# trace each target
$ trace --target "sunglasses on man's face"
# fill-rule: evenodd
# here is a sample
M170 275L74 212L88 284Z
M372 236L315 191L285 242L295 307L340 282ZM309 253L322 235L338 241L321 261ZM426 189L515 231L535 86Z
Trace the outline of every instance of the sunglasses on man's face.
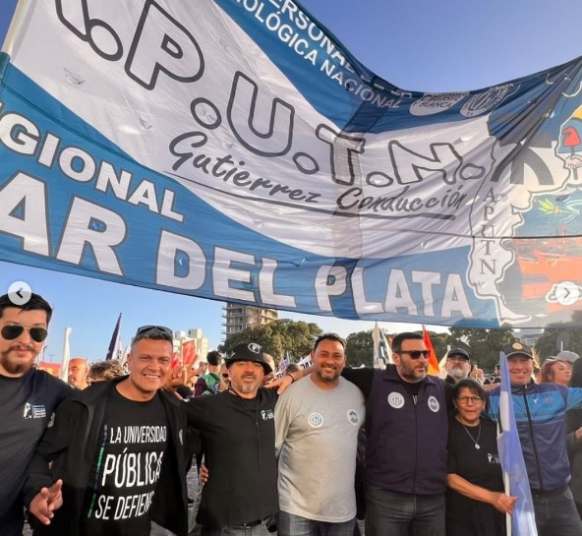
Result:
M173 333L171 329L167 327L163 326L155 325L146 325L138 328L136 332L136 338L145 338L144 335L155 335L164 337L171 342L173 342Z
M24 326L15 324L11 324L3 327L0 332L2 336L5 340L12 340L16 339L27 329L30 336L34 341L38 343L43 342L46 338L48 333L46 329L42 327L37 327L25 328Z
M407 351L401 350L401 351L397 353L404 354L408 354L413 361L422 357L424 359L428 359L430 353L428 350L424 350L420 351L420 350Z

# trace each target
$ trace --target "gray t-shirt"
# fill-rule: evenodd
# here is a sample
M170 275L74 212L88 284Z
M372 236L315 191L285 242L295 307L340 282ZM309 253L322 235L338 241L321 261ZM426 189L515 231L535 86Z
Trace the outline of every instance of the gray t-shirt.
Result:
M275 409L276 448L279 456L279 470L278 485L280 510L312 520L336 523L349 521L356 516L356 507L354 485L358 431L364 421L365 409L363 396L357 387L342 377L335 388L327 390L318 388L309 375L291 386L279 399Z

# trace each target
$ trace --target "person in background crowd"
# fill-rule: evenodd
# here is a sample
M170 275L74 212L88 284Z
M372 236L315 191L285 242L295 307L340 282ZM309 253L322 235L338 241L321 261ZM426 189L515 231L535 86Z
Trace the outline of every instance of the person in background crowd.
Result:
M53 426L48 428L36 451L25 488L25 500L30 513L40 521L34 535L69 536L128 536L149 534L152 519L179 536L187 536L187 524L185 428L186 424L184 406L175 396L164 392L162 388L170 375L173 346L173 332L164 326L144 326L136 331L127 361L129 375L109 382L99 382L67 399L57 410Z
M220 381L219 392L224 392L222 391L228 390L229 384L229 377L228 368L224 362L221 366L220 371Z
M542 383L542 378L543 380L542 373L542 368L534 365L533 370L533 382L537 384ZM500 384L500 381L496 382Z
M54 411L65 398L71 394L71 390L65 383L34 367L34 361L42 349L48 333L48 327L52 314L52 308L40 295L32 293L28 302L22 305L13 304L8 295L0 296L0 486L0 535L5 536L21 536L24 519L24 505L21 494L26 480L28 468L36 446L49 422Z
M194 390L194 396L197 397L206 395L219 393L220 379L219 373L222 360L222 354L217 351L212 351L207 354L208 369L206 373L198 378Z
M68 384L75 389L82 390L88 387L88 374L89 366L86 358L78 357L70 359L68 370Z
M271 381L274 377L274 371L276 370L275 361L274 357L271 355L267 353L265 353L265 358L267 362L271 369L271 372L265 375L264 382L265 385Z
M351 536L354 530L356 511L355 482L356 459L359 429L363 422L365 413L363 396L357 387L340 376L345 364L345 341L335 334L324 334L317 339L312 352L313 372L290 387L279 400L275 408L276 447L279 458L279 471L278 484L280 508L278 530L279 536L315 536L322 534L329 536Z
M531 488L539 536L582 536L582 522L577 512L572 493L568 485L571 476L566 444L566 427L565 418L567 410L582 407L582 389L566 387L552 383L537 384L532 381L533 363L533 354L530 348L517 341L503 349L507 357L512 390L513 405L518 431ZM495 421L499 420L500 406L500 390L497 386L489 395L488 416Z
M566 386L570 385L570 381L572 376L572 370L574 362L579 358L578 354L568 351L562 351L556 356L550 357L544 361L542 368L542 375L541 382L546 383L550 382Z
M277 491L277 470L275 452L274 410L277 399L276 392L262 387L264 377L271 369L259 344L251 343L237 345L226 361L229 377L229 389L214 396L207 396L194 399L185 405L189 424L199 430L203 443L208 479L203 489L198 518L204 536L266 536L276 517L278 508Z
M570 485L578 512L582 517L582 409L572 409L567 412L568 453L570 461L572 477ZM576 359L573 365L573 371L570 385L574 388L582 388L582 360Z
M480 415L486 406L486 394L482 387L472 379L463 379L454 386L452 396L455 414L450 423L448 446L448 483L446 519L447 536L505 536L505 514L512 512L516 498L504 494L502 472L497 450L497 430L494 422Z
M449 384L453 385L459 381L468 377L471 370L471 364L469 351L461 347L454 347L448 352L445 367L447 374L445 381Z
M123 375L123 370L118 360L107 360L104 361L93 363L90 367L88 374L88 383L91 384L103 381L108 381L119 377Z

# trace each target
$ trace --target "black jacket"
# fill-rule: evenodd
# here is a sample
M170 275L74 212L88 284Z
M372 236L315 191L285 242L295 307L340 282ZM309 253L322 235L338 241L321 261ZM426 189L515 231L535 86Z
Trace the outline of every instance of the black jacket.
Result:
M277 468L275 452L274 408L277 398L276 392L260 388L255 399L243 399L227 391L213 396L206 396L195 399L186 404L189 424L200 431L210 477L203 489L198 518L198 522L205 526L218 528L263 520L275 516L278 510L277 487Z
M117 383L126 378L120 378L111 382L98 383L83 391L77 393L69 400L63 402L56 412L54 424L48 428L35 453L25 488L25 504L29 504L36 493L44 486L49 486L57 479L63 479L63 506L56 512L49 528L36 524L35 535L49 536L77 536L80 532L81 517L85 504L91 470L96 460L99 435L103 428L107 404ZM169 432L168 445L150 512L155 522L180 536L186 536L187 532L186 455L183 444L186 439L186 423L183 403L164 392L160 392L161 400L167 415Z

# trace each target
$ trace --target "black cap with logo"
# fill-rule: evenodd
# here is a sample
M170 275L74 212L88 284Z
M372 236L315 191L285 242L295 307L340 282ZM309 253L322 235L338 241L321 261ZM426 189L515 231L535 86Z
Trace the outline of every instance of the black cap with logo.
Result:
M531 348L524 344L518 341L514 341L513 343L504 347L503 351L508 359L511 357L518 355L522 355L530 359L534 359L533 354Z
M451 348L447 354L447 357L453 356L453 355L462 357L468 361L470 360L470 354L468 350L464 348L459 346L460 347L455 347Z
M272 370L270 365L266 358L267 354L262 351L261 345L252 342L250 343L243 343L236 346L231 353L225 360L226 367L230 367L235 362L244 361L255 362L261 364L265 370L265 374L269 374Z

